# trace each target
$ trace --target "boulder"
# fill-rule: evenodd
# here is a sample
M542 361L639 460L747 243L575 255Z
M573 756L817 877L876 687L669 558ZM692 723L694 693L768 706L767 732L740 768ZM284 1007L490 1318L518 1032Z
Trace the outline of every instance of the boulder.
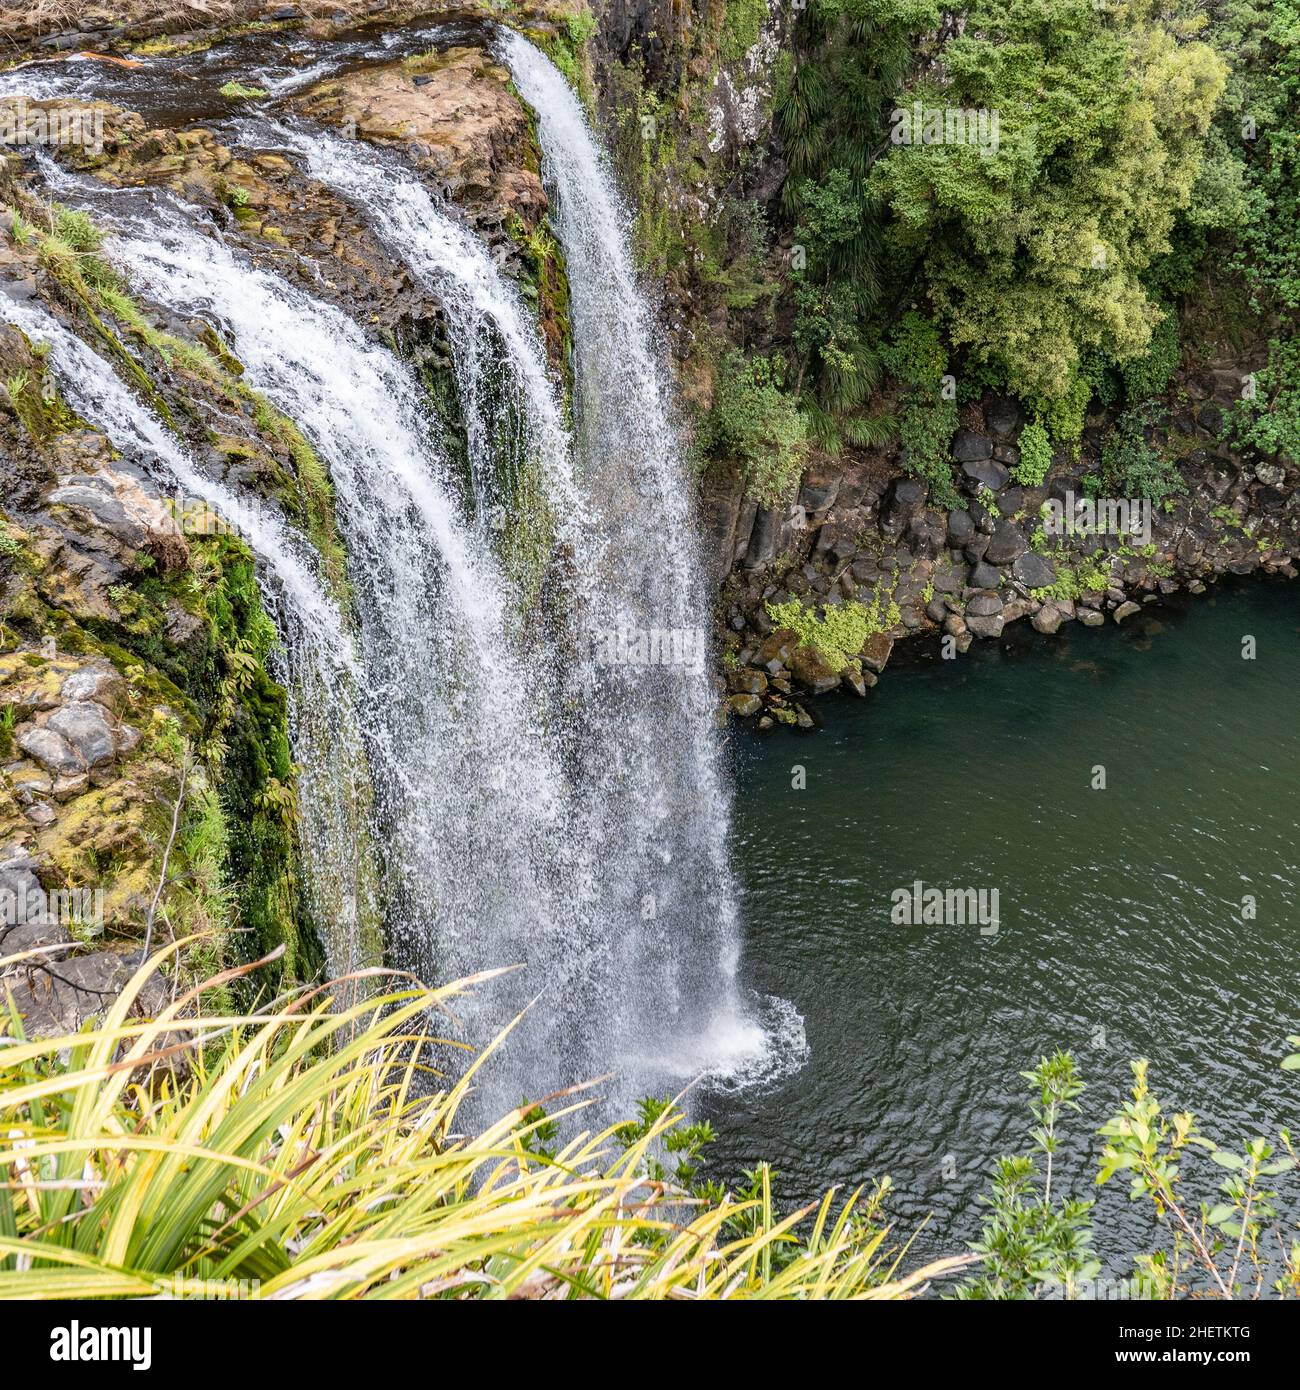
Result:
M967 581L966 565L947 562L941 562L935 566L932 577L933 586L936 592L942 594L950 594L959 592Z
M890 538L896 540L920 512L925 501L925 486L915 479L900 477L893 481L881 518L881 531Z
M997 524L991 537L984 557L990 562L998 565L1012 563L1028 550L1028 542L1019 528L1014 522L1004 519Z
M975 636L985 638L995 638L1001 635L1005 621L1003 614L1000 612L985 616L968 616L966 621L969 632Z
M127 693L127 682L112 666L103 667L87 665L72 673L63 682L60 693L64 701L73 702L93 701L120 714L124 711Z
M1005 517L1012 517L1025 508L1025 494L1023 489L1019 487L1008 487L999 494L996 503L999 513Z
M742 667L728 673L728 686L731 691L736 693L760 695L766 691L768 683L767 675L763 671L748 667Z
M16 731L15 742L20 749L36 762L57 776L78 774L85 770L85 764L68 740L51 728L25 724Z
M1005 465L990 458L962 463L962 470L965 476L972 481L996 493L1006 486L1009 479L1009 470Z
M1050 635L1056 633L1062 625L1063 617L1055 605L1049 602L1042 605L1032 618L1031 623L1035 630L1041 633Z
M760 646L758 653L758 663L766 669L769 675L774 675L784 667L790 667L793 652L798 644L798 635L790 628L779 628L768 635Z
M1129 618L1141 611L1140 604L1130 601L1126 601L1118 606L1114 611L1114 618L1117 623L1123 623Z
M1014 398L999 395L991 398L985 408L985 418L988 428L996 435L1007 437L1016 434L1023 425L1024 417L1019 404Z
M139 955L126 955L108 950L27 969L0 981L0 1002L10 993L29 1037L36 1038L74 1032L88 1019L110 1007L141 963ZM169 995L165 980L154 971L136 999L135 1010L153 1016L166 1006ZM4 1027L4 1013L0 1011L0 1032Z
M806 689L815 694L822 694L834 689L840 684L840 672L832 667L826 655L818 648L806 645L797 648L792 655L791 670L796 680Z
M865 697L867 686L861 669L855 663L849 663L841 674L841 683L845 689L849 690L860 697Z
M948 512L947 523L949 544L957 549L966 545L975 535L975 524L969 511L964 509L955 509Z
M862 665L870 671L877 673L882 672L891 655L894 639L887 633L882 632L869 635L859 655Z
M987 617L1002 613L1004 605L1001 598L995 593L986 591L973 595L966 605L965 614L969 626L971 617Z
M739 717L748 717L758 712L762 706L762 702L758 695L741 693L729 697L728 704L732 711Z
M952 455L959 464L975 463L983 460L992 460L993 442L986 436L964 428L957 431L952 444Z
M1057 582L1057 573L1053 565L1048 559L1029 550L1014 561L1012 571L1014 578L1026 587L1032 589L1047 587Z
M77 701L68 704L48 717L46 729L60 735L71 745L84 766L92 768L112 762L116 752L113 730L103 707L93 702Z
M999 569L986 561L982 561L974 567L969 580L971 587L979 589L997 589L1003 581L1003 576Z

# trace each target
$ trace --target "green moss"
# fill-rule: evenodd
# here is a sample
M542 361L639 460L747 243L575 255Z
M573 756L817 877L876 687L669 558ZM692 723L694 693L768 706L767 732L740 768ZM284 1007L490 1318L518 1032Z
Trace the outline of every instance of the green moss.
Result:
M306 917L297 888L295 771L289 749L286 692L268 675L267 663L278 636L262 605L253 556L242 542L223 535L194 544L209 579L195 608L206 621L207 643L203 657L186 665L187 692L203 712L203 728L199 745L207 766L221 769L216 794L226 823L225 864L236 921L252 935L251 947L262 953L284 944L283 972L303 979L318 970L323 956Z
M4 389L10 408L30 437L38 444L45 444L56 434L73 427L76 423L75 416L65 405L39 369L42 359L41 354L34 349L34 357L38 365L38 372L21 370L4 382Z
M719 56L725 61L732 62L741 60L757 41L768 13L767 0L727 0L718 47Z
M796 633L802 646L815 647L823 656L832 670L842 671L861 650L870 637L890 629L900 621L900 611L892 595L880 588L870 604L854 601L822 607L820 617L814 608L806 607L796 599L782 604L767 603L766 608L769 617L778 628L788 628Z
M219 90L220 95L230 100L245 100L262 98L268 95L267 90L254 86L249 86L233 81L225 83Z
M98 291L98 302L142 343L158 354L169 367L177 367L194 375L236 405L251 407L252 418L263 438L288 450L293 463L293 487L277 489L277 499L303 528L322 558L325 576L336 596L346 601L348 595L346 552L337 528L334 489L326 468L297 425L241 380L244 368L211 326L205 328L203 345L187 342L154 327L129 295L117 287Z
M594 103L594 92L586 56L586 46L599 27L595 18L586 12L567 17L555 32L528 30L528 35L547 55L590 110Z

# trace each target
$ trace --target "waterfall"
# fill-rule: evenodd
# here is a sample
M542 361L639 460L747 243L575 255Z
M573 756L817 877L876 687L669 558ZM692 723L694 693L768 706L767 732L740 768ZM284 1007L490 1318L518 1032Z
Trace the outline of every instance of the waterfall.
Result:
M720 770L707 656L708 612L697 562L688 478L671 423L667 385L656 365L649 315L631 274L625 232L593 144L563 79L526 45L553 78L579 135L560 199L560 236L570 261L580 431L577 462L571 463L555 385L549 378L536 326L526 319L521 298L478 243L411 173L360 144L315 131L278 127L278 139L302 158L309 173L354 203L389 248L444 305L456 354L463 410L471 422L479 412L480 366L495 351L494 369L514 379L528 447L537 451L559 508L558 528L572 566L572 599L580 627L577 651L564 657L580 677L582 720L569 732L567 756L579 793L569 829L570 843L582 857L580 926L583 948L575 955L532 941L528 958L540 972L541 1008L564 1010L567 1031L594 1029L591 1064L612 1063L646 1081L771 1062L766 1036L741 1015L735 984L737 921L727 854L729 807ZM662 647L681 647L684 659L651 666L616 656L658 636ZM576 177L599 224L579 236L572 225L589 210L573 196L574 212L564 214L565 189Z
M398 161L375 148L297 123L234 122L244 144L286 148L309 175L355 206L388 250L442 306L465 454L445 437L422 381L339 309L231 249L202 214L162 191L114 190L50 169L45 176L63 201L111 207L105 251L151 299L175 312L205 317L229 335L248 382L300 425L330 471L346 547L359 644L353 740L364 743L374 790L373 836L382 874L390 959L437 981L517 963L525 969L483 987L448 1029L480 1045L527 1005L526 1016L483 1081L479 1115L615 1069L615 1103L705 1072L742 1083L782 1066L801 1041L778 1000L741 1007L736 981L738 908L728 862L729 802L722 770L708 655L709 618L685 467L650 314L632 275L625 218L575 100L556 71L523 40L505 40L519 86L540 112L546 176L572 285L574 425L529 307L483 244ZM542 578L522 572L510 542L526 524L540 533ZM312 855L342 854L322 842Z
M495 48L510 69L517 90L536 115L552 221L564 251L571 295L577 437L588 504L601 518L592 560L599 577L601 624L641 632L665 629L698 633L701 649L712 624L691 499L695 488L674 419L673 395L665 364L670 356L634 274L630 218L577 97L556 67L520 33L499 28ZM606 671L606 695L641 732L628 753L645 823L656 826L641 852L664 854L668 911L677 943L690 943L695 995L709 1001L705 1033L697 1046L678 1049L683 1066L755 1076L786 1065L801 1046L801 1023L781 1000L765 1001L771 1029L767 1038L742 1018L734 981L739 939L737 893L729 865L730 799L721 764L708 662L659 671L653 681Z
M535 938L563 950L573 902L565 843L568 790L545 728L549 685L526 665L512 587L452 490L451 470L413 376L389 351L368 342L353 320L284 280L251 266L177 209L161 206L142 217L126 216L105 249L151 296L185 313L206 315L228 329L249 381L302 427L331 470L365 654L361 719L372 768L393 955L405 963L442 978L529 959ZM470 1000L466 1030L480 1041L525 1001L531 982L499 983L481 996L483 1023ZM519 1101L517 1076L507 1103Z
M4 299L0 319L15 325L34 343L49 344L50 363L65 400L80 417L97 425L127 457L145 467L165 493L177 487L189 498L200 498L226 522L236 526L259 560L264 597L286 649L284 678L290 699L290 717L295 756L303 770L300 779L301 830L310 910L320 925L331 968L340 972L353 966L359 922L372 907L366 900L369 866L359 860L364 845L356 830L355 808L364 802L364 759L356 739L355 682L359 671L352 640L337 607L317 579L315 552L268 508L234 492L202 471L174 435L124 385L110 364L36 302Z

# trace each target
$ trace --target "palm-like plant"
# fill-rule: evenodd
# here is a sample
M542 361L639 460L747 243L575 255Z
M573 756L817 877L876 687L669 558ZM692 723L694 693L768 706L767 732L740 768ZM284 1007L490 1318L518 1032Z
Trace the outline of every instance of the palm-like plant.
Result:
M795 52L789 79L775 95L775 118L788 168L780 202L806 255L806 266L796 273L796 344L801 354L800 385L808 385L803 405L812 436L826 448L882 444L893 433L890 423L863 410L882 373L875 346L887 284L901 278L886 271L882 236L883 212L868 183L873 164L889 146L888 121L915 60L913 36L902 20L885 21L870 0L811 0L795 32Z
M187 944L180 941L142 967L100 1025L73 1035L26 1042L16 1024L0 1056L0 1298L136 1298L182 1289L186 1296L292 1298L897 1298L966 1263L951 1259L903 1275L875 1201L854 1193L835 1212L833 1192L813 1209L777 1215L766 1183L748 1200L688 1198L652 1172L647 1153L682 1116L670 1106L628 1146L615 1129L580 1134L551 1155L536 1154L533 1131L573 1117L587 1101L568 1092L548 1117L524 1105L472 1137L454 1132L458 1108L492 1049L476 1057L458 1082L440 1089L429 1064L438 1041L425 1032L425 1020L486 975L435 990L376 970L322 987L303 989L245 1015L204 1015L203 996L253 967L227 971L171 1003L152 1021L131 1013L149 973ZM796 1245L801 1259L774 1259Z

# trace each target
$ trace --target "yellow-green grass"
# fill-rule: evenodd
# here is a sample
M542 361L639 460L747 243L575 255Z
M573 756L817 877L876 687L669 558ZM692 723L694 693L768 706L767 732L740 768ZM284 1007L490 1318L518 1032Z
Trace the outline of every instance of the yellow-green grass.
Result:
M456 1133L457 1112L496 1045L470 1060L461 1079L448 1085L429 1069L439 1041L425 1030L429 1020L488 975L433 989L393 973L373 971L293 993L242 1015L203 1013L205 997L251 967L227 971L175 1000L151 1021L133 1016L133 1004L150 972L188 945L182 940L153 957L98 1024L71 1035L26 1042L12 1008L0 1057L0 1298L138 1298L182 1288L185 1296L348 1299L485 1298L900 1298L968 1262L950 1259L907 1272L880 1211L880 1188L779 1215L764 1174L753 1201L692 1197L647 1177L647 1158L682 1113L673 1106L627 1149L611 1127L594 1133L580 1129L587 1094L580 1089L550 1099L548 1120L523 1105L470 1137ZM552 1154L533 1153L538 1125L557 1121L574 1136Z

